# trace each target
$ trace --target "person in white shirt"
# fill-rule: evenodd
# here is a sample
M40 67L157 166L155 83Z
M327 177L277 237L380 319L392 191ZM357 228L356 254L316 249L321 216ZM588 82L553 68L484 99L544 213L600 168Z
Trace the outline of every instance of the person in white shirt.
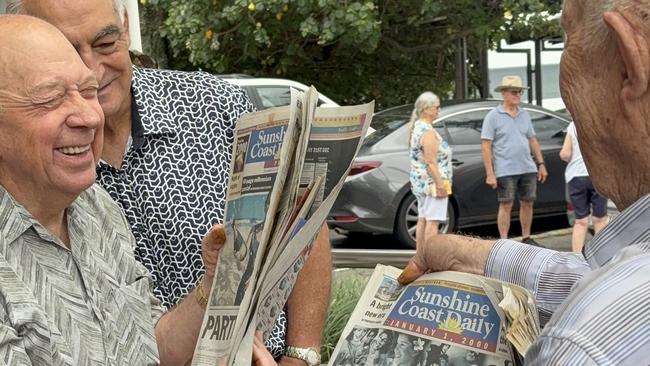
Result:
M601 195L596 191L590 178L579 147L576 130L573 121L568 127L567 132L563 146L560 152L560 158L568 163L565 172L565 179L571 203L574 207L575 219L572 236L572 250L576 253L581 253L588 229L590 216L594 228L594 232L598 234L608 222L607 207L607 199Z

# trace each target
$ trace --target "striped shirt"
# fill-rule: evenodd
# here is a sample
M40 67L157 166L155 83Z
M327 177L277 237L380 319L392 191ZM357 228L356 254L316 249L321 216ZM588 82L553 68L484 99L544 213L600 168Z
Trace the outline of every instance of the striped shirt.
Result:
M134 240L122 212L105 191L95 185L80 195L66 211L70 243L70 249L45 229L24 207L19 204L0 185L0 365L158 365L158 354L153 326L162 314L162 309L152 292L152 283L145 268L135 260L133 253Z
M639 200L620 214L584 248L584 256L528 246L506 240L497 241L490 254L486 266L486 275L526 287L534 294L538 304L542 324L546 324L540 337L527 352L526 365L649 365L650 348L650 194Z

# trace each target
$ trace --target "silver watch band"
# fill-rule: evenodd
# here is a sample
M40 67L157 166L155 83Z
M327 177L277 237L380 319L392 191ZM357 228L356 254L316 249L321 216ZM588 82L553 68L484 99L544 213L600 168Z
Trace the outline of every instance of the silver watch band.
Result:
M302 347L287 346L286 348L285 355L289 357L298 359L302 360L309 366L315 366L320 365L321 356L319 351L317 348L313 347L302 348Z

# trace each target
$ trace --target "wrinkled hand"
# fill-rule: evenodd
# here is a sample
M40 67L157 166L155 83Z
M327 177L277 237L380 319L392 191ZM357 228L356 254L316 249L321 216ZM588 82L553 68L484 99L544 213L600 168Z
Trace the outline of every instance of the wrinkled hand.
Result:
M540 165L538 169L538 180L540 183L544 183L546 180L548 176L548 172L545 164L541 165Z
M263 340L261 331L257 331L254 339L253 350L252 364L256 366L276 366L278 365L271 354L266 348Z
M202 257L205 269L205 277L209 279L214 278L216 266L218 260L219 254L225 243L226 237L223 225L218 224L212 227L202 240Z
M399 283L403 285L410 283L425 273L449 270L478 274L483 274L485 266L492 242L470 237L455 235L436 235L429 241L418 245L415 256L411 259L398 278Z
M486 178L486 184L492 188L492 189L496 189L497 187L497 180L495 175L488 175Z

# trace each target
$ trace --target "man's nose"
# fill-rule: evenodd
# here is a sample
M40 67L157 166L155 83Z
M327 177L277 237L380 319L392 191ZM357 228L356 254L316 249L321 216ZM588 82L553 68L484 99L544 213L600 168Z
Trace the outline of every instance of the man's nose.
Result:
M80 128L80 127L92 129L101 128L104 120L104 117L101 108L97 108L93 107L93 103L99 103L95 100L94 102L83 97L76 91L70 102L70 107L71 109L66 121L67 125L72 128Z

